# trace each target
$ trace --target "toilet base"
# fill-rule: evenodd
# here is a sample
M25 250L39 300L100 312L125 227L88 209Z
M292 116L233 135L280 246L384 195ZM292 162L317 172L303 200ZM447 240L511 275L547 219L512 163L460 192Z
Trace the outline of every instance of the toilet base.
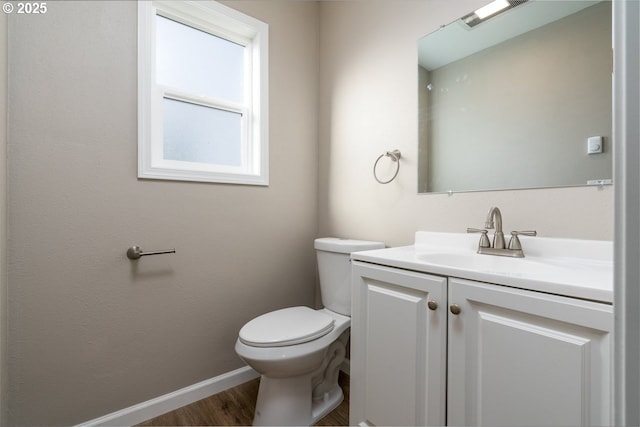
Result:
M314 400L312 407L312 420L309 425L312 425L339 406L342 402L344 397L343 392L340 386L338 384L333 390L326 392L322 398Z
M275 379L262 376L260 382L259 391L253 423L254 426L283 426L288 425L311 426L338 406L343 401L343 392L338 383L319 398L311 399L312 391L312 375L304 375L299 377L289 378L279 378Z

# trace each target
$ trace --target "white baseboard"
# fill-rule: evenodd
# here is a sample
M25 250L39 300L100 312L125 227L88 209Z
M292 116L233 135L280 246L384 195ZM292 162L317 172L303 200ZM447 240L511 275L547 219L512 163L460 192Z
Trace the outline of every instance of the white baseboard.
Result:
M241 368L195 384L150 400L80 424L75 427L126 426L132 426L192 403L259 377L258 373L250 367L246 366ZM350 374L350 359L345 359L340 369L347 374Z
M258 373L251 368L247 366L192 385L150 400L86 422L75 427L123 426L131 426L192 403L259 377Z

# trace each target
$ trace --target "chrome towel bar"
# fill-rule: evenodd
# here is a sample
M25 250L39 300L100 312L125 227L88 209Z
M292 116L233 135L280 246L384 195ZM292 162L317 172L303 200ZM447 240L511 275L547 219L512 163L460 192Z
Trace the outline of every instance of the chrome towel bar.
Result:
M176 253L175 249L143 252L139 246L135 245L127 249L126 255L129 259L133 260L137 260L143 256L163 254Z

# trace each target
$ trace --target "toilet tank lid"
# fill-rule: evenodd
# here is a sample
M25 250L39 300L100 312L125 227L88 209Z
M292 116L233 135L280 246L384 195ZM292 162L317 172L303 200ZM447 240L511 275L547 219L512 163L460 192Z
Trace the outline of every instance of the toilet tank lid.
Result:
M344 253L349 253L368 250L381 249L385 247L384 243L380 242L359 240L345 239L330 237L320 238L315 240L315 249L331 252Z

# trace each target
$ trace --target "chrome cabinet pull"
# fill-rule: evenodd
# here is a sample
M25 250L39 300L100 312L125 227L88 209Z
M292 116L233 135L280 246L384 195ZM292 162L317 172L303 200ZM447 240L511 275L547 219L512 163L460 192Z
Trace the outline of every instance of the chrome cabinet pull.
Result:
M163 254L176 253L175 249L143 252L139 246L135 245L127 249L126 254L129 259L133 260L137 260L143 256Z

